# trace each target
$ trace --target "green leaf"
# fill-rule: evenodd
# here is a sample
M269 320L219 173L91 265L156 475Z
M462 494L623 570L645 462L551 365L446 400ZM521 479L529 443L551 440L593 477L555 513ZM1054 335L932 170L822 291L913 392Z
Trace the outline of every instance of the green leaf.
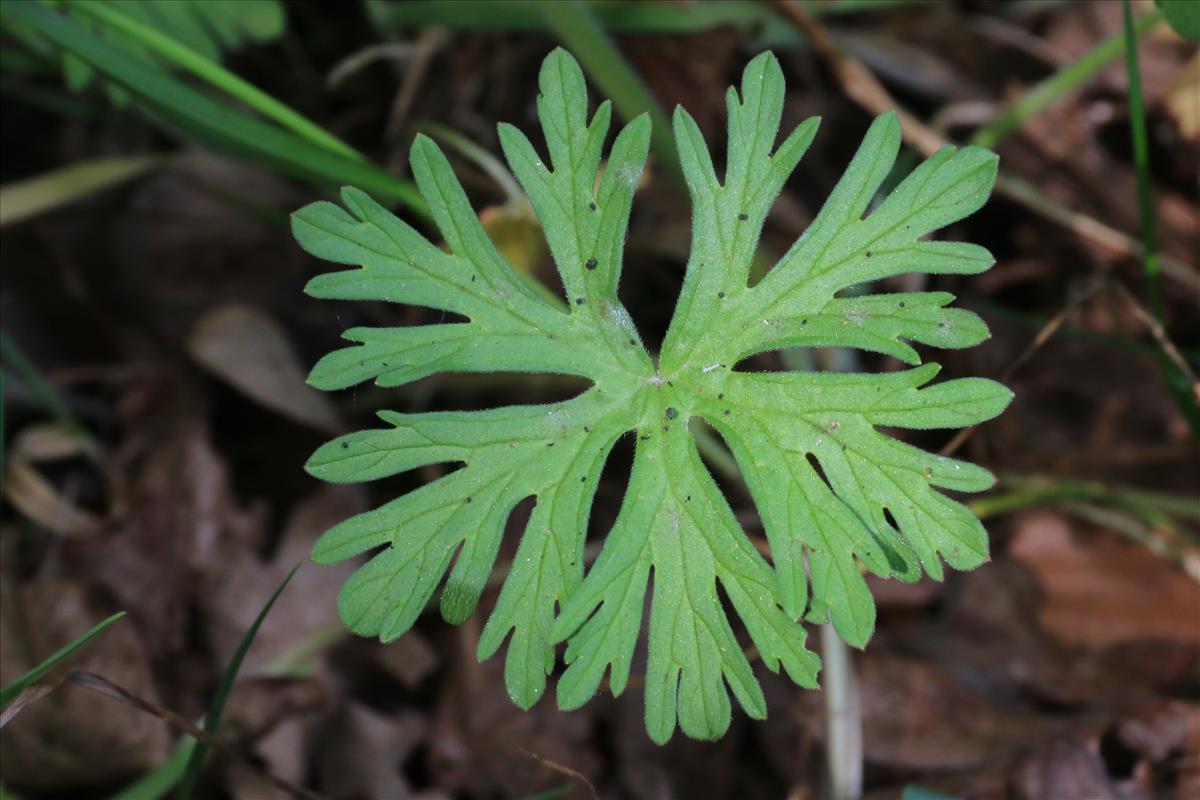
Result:
M1156 5L1161 8L1168 23L1173 30L1185 39L1194 40L1200 39L1200 3L1195 0L1156 0Z
M996 157L979 147L940 150L866 214L896 157L901 134L894 114L878 119L814 224L759 283L749 286L750 267L766 214L817 130L809 119L776 146L785 86L775 57L764 53L747 66L740 91L729 90L729 143L721 179L698 128L685 111L676 110L675 133L694 208L692 252L678 305L659 359L648 353L618 296L626 225L651 136L649 118L639 116L619 132L600 171L611 115L607 101L589 118L583 74L572 57L558 49L542 64L537 102L548 158L513 126L499 126L503 151L541 221L566 293L566 309L531 292L488 240L440 149L425 137L413 143L412 171L447 244L442 250L356 189L344 189L341 206L317 202L294 214L294 236L310 254L352 268L314 278L307 291L323 299L395 301L460 313L467 322L346 331L350 346L320 360L309 379L318 388L344 388L369 379L393 387L440 371L562 373L587 378L591 387L566 402L463 412L381 413L383 427L344 435L320 448L308 463L309 472L329 481L366 481L437 463L461 467L325 533L313 558L327 564L373 551L339 595L341 616L353 631L391 641L409 629L442 583L441 614L456 623L474 613L512 510L525 497L537 499L477 651L486 659L508 642L504 675L514 703L528 708L542 696L561 641L568 665L556 689L560 708L578 708L596 693L607 673L614 695L627 688L649 594L646 725L653 740L664 743L678 726L690 737L717 739L730 725L732 695L751 717L763 718L767 706L744 649L752 644L765 666L814 687L819 664L797 619L830 619L846 641L862 646L873 630L876 611L861 570L904 580L975 566L987 559L986 533L972 513L937 490L980 491L994 482L987 470L904 445L877 428L955 428L995 417L1012 395L993 381L970 378L931 383L939 367L923 365L909 341L945 348L969 347L988 337L984 323L940 292L842 296L848 288L906 272L977 273L991 266L991 255L975 245L929 240L926 235L977 210L996 178ZM914 368L885 374L755 373L735 368L747 357L780 347L852 346L895 356ZM754 548L700 457L691 427L694 419L713 426L730 448L763 520L773 555L770 563ZM637 437L628 490L595 565L585 571L584 546L596 483L614 442L628 433Z

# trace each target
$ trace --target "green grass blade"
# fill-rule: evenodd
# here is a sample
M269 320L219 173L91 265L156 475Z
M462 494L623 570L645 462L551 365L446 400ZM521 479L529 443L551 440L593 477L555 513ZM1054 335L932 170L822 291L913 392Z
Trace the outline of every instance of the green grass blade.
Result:
M519 798L519 800L553 800L568 795L573 787L573 784L568 783L545 791Z
M74 21L39 3L16 0L3 4L0 17L12 19L31 28L57 46L86 63L139 100L151 112L175 124L188 135L209 145L232 151L288 174L325 187L350 183L394 201L427 218L426 206L411 184L371 164L342 156L199 92L162 71L135 60Z
M607 31L627 33L695 33L723 26L746 27L771 23L773 14L765 5L740 1L718 0L689 4L646 2L642 0L608 0L604 2L587 4L587 9ZM455 29L545 31L547 26L538 3L525 0L429 0L419 3L397 3L375 4L380 18L388 27L404 27L438 25Z
M6 372L0 367L0 496L2 496L4 478L6 474L5 470L6 460L6 402L7 398L5 392Z
M0 359L15 371L25 383L31 395L41 403L50 413L60 425L81 438L89 438L83 426L59 393L46 379L18 345L4 332L0 330Z
M198 744L194 739L188 738L184 743L180 744L167 760L151 772L114 795L108 800L156 800L166 795L172 787L178 783L185 771L194 751Z
M120 618L124 617L126 612L122 611L114 614L96 625L88 631L60 649L10 685L0 690L0 710L4 709L23 691L41 678L48 672Z
M690 34L727 26L747 30L770 29L773 35L792 40L796 39L779 21L768 5L740 0L709 0L685 3L668 0L595 0L585 4L587 10L606 31L618 33ZM388 28L414 27L436 25L456 30L513 31L538 32L546 30L546 21L538 7L549 3L524 0L430 0L402 3L373 1L367 5L374 17ZM916 0L846 0L813 2L809 1L805 8L814 15L831 15L862 12L914 3Z
M1157 250L1157 236L1154 207L1151 195L1147 130L1137 47L1137 35L1134 25L1129 0L1124 0L1123 7L1124 25L1123 38L1129 84L1130 119L1133 153L1137 179L1137 188L1144 250L1144 261L1150 310L1161 324L1164 318Z
M1121 55L1124 47L1125 33L1117 33L1102 42L1078 59L1064 67L1023 95L1003 113L977 131L969 142L978 146L990 148L1019 128L1029 119L1039 114L1061 96L1083 84ZM1135 36L1140 36L1155 26L1162 18L1162 12L1156 9L1138 18L1133 27Z
M1137 33L1129 0L1123 2L1124 40L1129 88L1130 119L1133 155L1135 164L1143 246L1143 261L1146 279L1149 311L1162 326L1166 324L1161 284L1155 213L1152 195L1146 118L1137 48ZM1158 358L1160 368L1173 399L1190 426L1195 440L1200 445L1200 413L1188 378L1167 358L1160 354Z
M98 191L117 185L144 173L162 163L162 158L133 156L83 160L26 180L13 182L0 186L0 227L11 225L67 204Z
M322 129L292 109L243 80L216 62L198 53L171 37L123 13L115 6L90 0L72 0L71 7L89 15L101 23L126 35L143 47L157 54L167 61L189 72L312 143L351 159L365 162L365 157L333 135Z
M587 7L577 0L539 4L547 23L558 38L578 59L587 73L627 121L643 113L649 113L652 125L650 147L656 158L658 167L666 173L680 186L685 185L670 123L666 114L637 74L624 58Z
M286 576L273 593L241 640L224 673L205 719L204 730L210 734L215 734L219 726L224 706L245 657L261 625L277 599L300 567L298 563ZM188 761L187 766L176 793L177 800L188 800L208 752L208 747L203 744L197 744Z

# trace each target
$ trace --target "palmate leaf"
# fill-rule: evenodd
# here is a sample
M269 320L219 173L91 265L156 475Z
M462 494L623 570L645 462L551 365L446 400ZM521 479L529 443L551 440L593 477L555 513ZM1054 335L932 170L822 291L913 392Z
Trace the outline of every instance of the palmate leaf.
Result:
M479 642L478 657L490 657L508 640L505 675L512 700L526 708L541 698L561 641L568 666L556 688L560 708L578 708L594 695L606 673L614 694L626 688L649 592L646 724L652 739L663 743L678 725L689 736L712 740L727 730L731 713L728 690L752 717L765 717L765 700L725 609L735 612L764 665L814 687L820 660L806 648L801 618L830 620L845 640L861 647L873 631L875 611L860 568L904 580L975 566L987 558L986 532L966 508L936 490L985 490L993 478L977 466L925 453L877 431L876 426L919 429L972 425L999 414L1012 395L998 383L974 378L930 384L938 367L923 365L909 341L950 348L970 347L988 336L983 322L939 292L839 297L847 287L906 272L976 273L993 263L986 250L968 244L927 241L925 235L973 212L986 200L996 175L996 156L978 148L938 151L864 217L897 154L901 134L894 115L880 116L815 222L763 280L749 287L749 267L767 211L815 134L818 121L809 119L774 148L785 93L782 72L770 53L754 58L729 100L729 142L724 179L719 179L698 128L682 108L675 113L675 131L695 210L692 249L681 297L658 361L648 353L617 295L625 230L651 133L645 116L621 130L600 170L611 111L606 101L588 121L584 76L570 55L557 49L541 67L538 111L550 157L547 163L517 128L499 126L504 153L538 214L568 297L565 312L532 292L490 243L441 151L424 136L412 145L412 169L448 248L438 247L355 189L344 190L342 206L317 202L294 215L295 238L312 255L358 268L319 276L307 288L317 298L399 301L461 314L468 322L345 332L354 345L325 357L312 372L311 383L332 390L370 379L392 387L441 371L555 372L585 377L591 387L567 402L466 412L381 413L385 427L346 435L318 449L308 469L328 481L365 481L440 462L462 468L329 530L315 547L314 559L325 564L380 549L345 585L338 602L346 624L357 633L393 640L408 630L446 577L439 604L447 621L460 622L472 615L494 562L508 515L521 499L537 499L509 573ZM892 355L915 368L890 374L754 373L734 369L747 356L784 347L843 345ZM715 427L733 452L765 524L773 563L757 553L701 459L688 425L695 417ZM637 441L627 494L595 564L584 574L584 540L599 473L616 440L631 431Z

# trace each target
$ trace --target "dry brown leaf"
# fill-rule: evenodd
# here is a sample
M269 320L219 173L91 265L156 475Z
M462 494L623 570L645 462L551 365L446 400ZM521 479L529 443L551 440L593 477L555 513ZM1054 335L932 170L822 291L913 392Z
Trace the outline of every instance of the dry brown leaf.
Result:
M156 765L166 756L169 734L163 722L77 687L66 687L29 705L0 732L0 754L6 788L18 791L46 793L77 793L87 787L109 786L131 778ZM62 645L84 632L109 611L94 608L83 586L61 581L44 581L13 588L0 583L0 685L7 685ZM156 691L142 642L132 620L126 619L111 627L71 658L70 667L87 667L125 685L145 697L155 697Z
M411 630L393 642L386 644L372 643L370 651L375 657L375 661L390 675L395 678L408 689L414 689L429 675L436 669L439 663L437 653L425 638L417 630Z
M76 505L20 455L12 453L5 460L5 474L3 478L3 491L11 503L27 517L42 527L66 537L79 538L91 538L100 534L104 526L103 521L99 516Z
M81 455L94 456L96 449L92 442L56 423L35 423L22 428L13 439L10 449L12 453L19 454L32 463L59 460Z
M179 660L188 650L189 617L198 576L221 573L238 554L261 544L266 521L265 508L260 504L245 510L235 496L224 461L210 442L206 425L175 407L158 419L140 418L138 432L147 437L145 455L122 454L119 458L138 461L130 480L132 501L126 522L104 537L74 543L63 551L63 572L97 583L112 593L122 607L141 613L139 621L155 662L177 670L195 664L180 665ZM135 450L131 440L126 449Z
M460 794L481 795L523 796L564 784L563 776L527 754L534 753L544 759L570 768L595 781L601 771L601 763L592 743L593 729L588 715L562 713L545 699L526 712L514 705L504 687L503 664L498 658L478 663L474 656L478 619L473 617L453 634L458 650L446 659L449 678L441 692L429 734L429 769L435 785Z
M400 767L426 735L427 724L423 717L407 713L395 717L383 715L355 702L347 702L330 721L317 743L317 761L318 785L323 795L333 798L370 798L404 800L415 796L413 789L401 774Z
M1002 709L954 678L939 665L927 661L869 653L858 662L862 708L864 757L868 762L912 769L952 769L976 766L987 762L997 748L1009 740L1015 727L1012 720Z
M1103 647L1132 641L1161 639L1200 646L1200 586L1171 564L1118 534L1105 532L1089 537L1077 536L1067 518L1047 511L1022 515L1010 552L1012 557L1026 564L1039 577L1046 599L1039 612L1041 626L1065 643L1091 647Z
M538 220L529 209L514 208L509 206L490 206L479 212L479 219L485 230L507 262L526 275L533 275L545 258L547 251L544 234Z
M342 427L331 400L306 384L305 374L283 328L269 315L257 307L230 303L205 312L192 328L187 343L189 354L204 368L263 406L279 413L300 424L325 432L338 432Z
M242 675L250 676L261 673L280 659L289 660L312 636L322 640L331 629L340 637L345 632L337 614L337 592L356 566L353 562L319 568L307 562L315 539L330 527L364 509L365 501L358 487L324 486L295 509L282 535L278 550L268 564L260 561L253 549L247 549L227 560L222 570L214 572L205 592L205 604L209 612L207 622L219 662L224 663L231 657L240 640L283 577L298 563L303 564L264 621L243 664Z
M1175 120L1181 135L1185 138L1195 141L1200 140L1200 53L1197 53L1179 72L1167 89L1164 96L1164 102L1170 114Z

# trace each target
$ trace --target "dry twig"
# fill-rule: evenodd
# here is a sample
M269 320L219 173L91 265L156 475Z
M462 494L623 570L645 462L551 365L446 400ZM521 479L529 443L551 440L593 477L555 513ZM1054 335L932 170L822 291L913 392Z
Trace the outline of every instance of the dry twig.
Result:
M831 38L823 25L794 0L771 0L778 13L800 31L827 62L846 96L875 116L895 109L906 141L926 156L953 142L900 106L874 74L863 63L840 48ZM1121 256L1140 259L1145 249L1139 240L1096 219L1068 208L1041 193L1021 179L1002 174L997 178L996 192L1035 213ZM1190 292L1200 294L1200 275L1190 266L1160 253L1160 264L1164 273Z

